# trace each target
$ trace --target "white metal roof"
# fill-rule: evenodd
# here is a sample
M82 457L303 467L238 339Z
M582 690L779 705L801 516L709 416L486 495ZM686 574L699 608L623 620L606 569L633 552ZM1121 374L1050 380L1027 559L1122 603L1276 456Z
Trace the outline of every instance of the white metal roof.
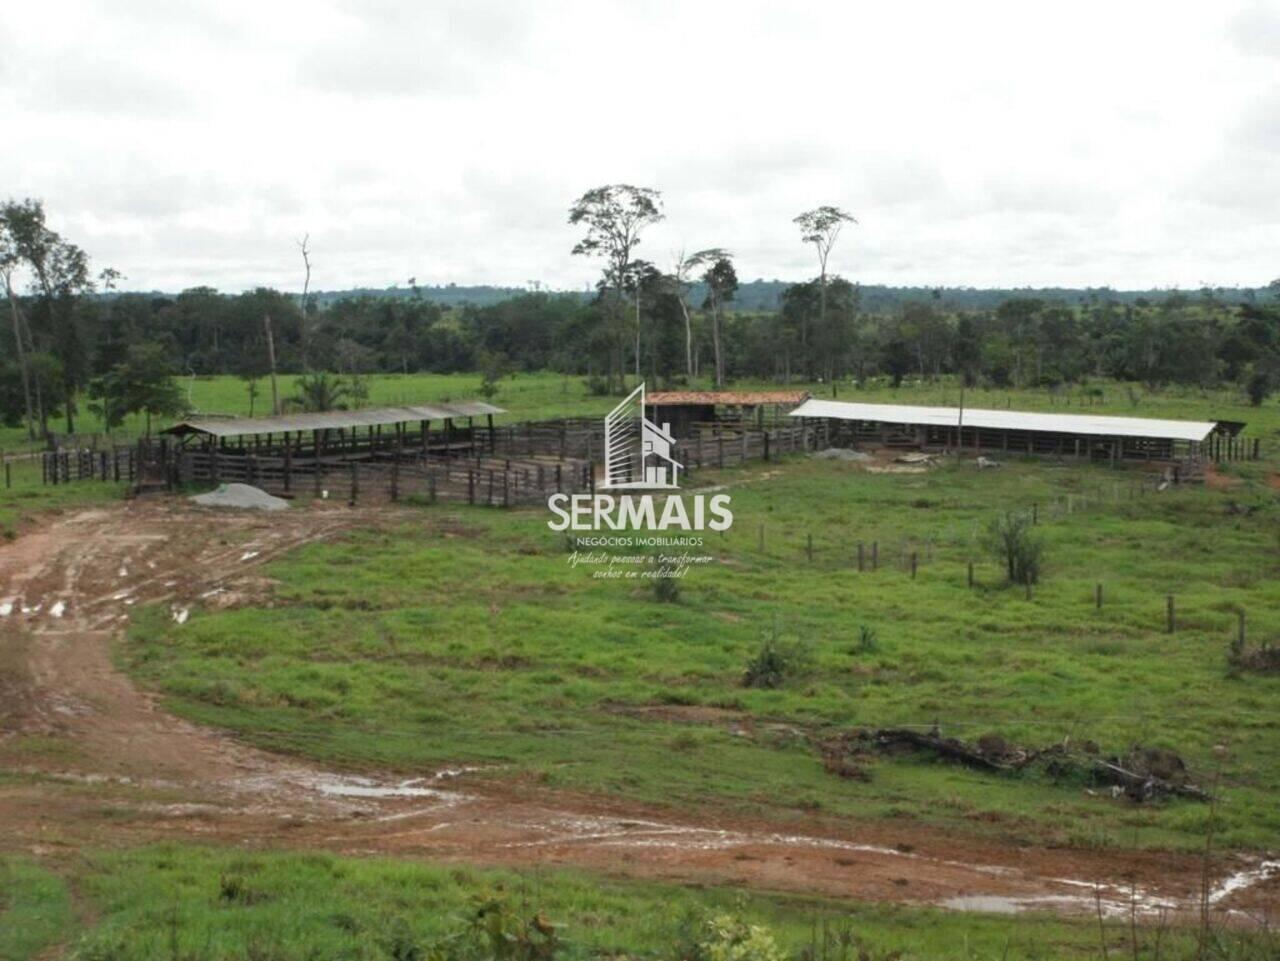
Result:
M1035 431L1098 436L1155 438L1176 440L1201 441L1217 427L1216 423L1097 415L1039 413L966 407L963 411L963 427ZM793 417L827 418L901 424L955 427L960 425L960 408L873 404L811 399L788 414Z

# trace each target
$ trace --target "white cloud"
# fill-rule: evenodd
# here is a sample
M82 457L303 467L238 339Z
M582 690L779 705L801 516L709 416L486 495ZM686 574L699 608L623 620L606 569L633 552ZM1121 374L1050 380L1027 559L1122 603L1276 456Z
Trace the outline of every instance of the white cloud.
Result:
M971 3L705 2L294 0L177 4L156 0L54 0L0 11L0 105L7 117L0 181L12 194L44 197L53 223L139 287L297 285L296 237L311 232L318 287L423 282L547 283L576 289L591 281L596 265L568 253L575 239L565 211L583 189L617 180L657 186L665 193L668 220L647 235L640 254L663 264L675 249L720 245L736 252L742 277L802 277L815 268L790 219L807 206L836 202L860 217L836 250L835 269L868 283L1189 285L1264 282L1277 273L1280 117L1273 67L1280 52L1280 11L1274 3L1195 4L1083 2L1063 7L995 0Z

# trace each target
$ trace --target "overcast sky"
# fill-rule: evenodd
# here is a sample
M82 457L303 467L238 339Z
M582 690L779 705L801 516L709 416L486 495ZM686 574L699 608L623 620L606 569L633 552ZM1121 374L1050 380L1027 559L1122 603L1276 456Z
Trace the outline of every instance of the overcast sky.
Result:
M1114 0L1053 4L1018 2L555 2L395 0L6 1L0 17L0 195L42 197L52 225L140 289L300 287L299 236L311 234L314 289L448 282L581 287L596 277L596 264L569 255L576 236L565 210L586 188L615 181L661 189L668 220L645 235L640 254L663 265L681 247L725 246L735 252L741 277L799 279L817 271L790 218L805 208L829 202L857 215L832 257L833 270L864 283L999 286L1060 284L1128 287L1263 284L1280 275L1280 0Z

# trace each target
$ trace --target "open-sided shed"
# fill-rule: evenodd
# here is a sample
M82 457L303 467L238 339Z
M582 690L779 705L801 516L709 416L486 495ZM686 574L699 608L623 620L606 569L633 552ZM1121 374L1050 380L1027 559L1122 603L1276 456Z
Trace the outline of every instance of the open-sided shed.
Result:
M229 451L288 449L293 456L304 453L315 455L336 451L349 455L370 454L383 449L419 448L443 453L473 446L475 418L483 417L491 434L494 415L505 413L503 409L479 400L391 407L286 414L252 418L192 416L160 432L177 439L183 447L194 441L205 447Z
M808 391L787 390L783 391L666 391L649 393L645 399L645 415L654 423L669 423L674 437L688 438L705 429L716 431L740 429L760 429L778 422L780 418L810 397Z
M1207 442L1224 428L1216 421L1189 421L1087 414L1064 414L953 407L931 407L810 400L791 412L791 417L828 420L832 442L878 442L891 445L1084 456L1096 459L1145 459L1168 460L1184 456L1198 456Z

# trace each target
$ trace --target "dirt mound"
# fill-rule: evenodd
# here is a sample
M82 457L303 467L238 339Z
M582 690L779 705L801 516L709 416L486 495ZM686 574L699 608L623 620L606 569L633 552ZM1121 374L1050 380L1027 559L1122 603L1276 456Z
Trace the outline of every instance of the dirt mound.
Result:
M233 483L221 485L214 491L192 497L191 500L198 505L234 509L252 509L274 511L286 509L290 506L288 501L270 495L258 488L246 484Z

